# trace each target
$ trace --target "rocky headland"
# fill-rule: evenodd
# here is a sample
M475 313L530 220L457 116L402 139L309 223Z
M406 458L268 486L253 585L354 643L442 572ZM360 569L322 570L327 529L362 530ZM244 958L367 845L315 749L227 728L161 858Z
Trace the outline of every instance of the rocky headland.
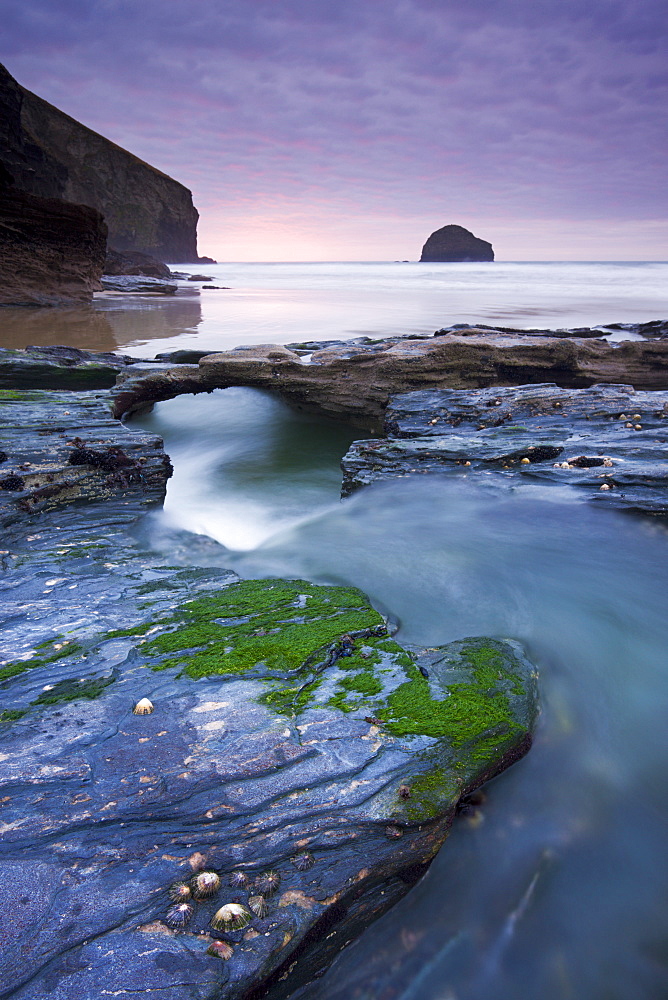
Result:
M107 230L102 214L87 206L34 195L16 188L13 179L0 165L0 305L41 306L58 306L89 302L99 288L106 248Z
M197 211L193 205L191 192L181 184L72 118L20 85L4 67L0 65L0 103L3 113L0 129L0 159L15 179L17 187L31 194L92 207L104 216L109 232L109 245L117 251L138 251L165 261L197 262Z
M163 261L198 262L196 232L198 216L189 189L26 90L0 64L0 305L40 306L67 305L91 300L103 274L149 275L154 281L172 276ZM122 290L145 291L127 283ZM107 240L112 252L105 258Z
M442 845L459 807L478 786L529 750L537 709L536 669L513 638L473 636L433 649L394 640L395 627L358 590L285 579L241 580L225 567L225 550L210 540L176 531L158 545L141 515L162 502L171 468L160 439L118 419L158 400L240 384L270 389L291 403L376 430L377 437L356 442L344 460L344 495L380 478L430 474L478 477L499 491L535 484L653 516L668 513L665 444L668 409L667 345L655 323L651 337L615 345L593 337L466 328L423 338L243 348L223 354L164 356L157 362L52 347L0 353L0 522L4 527L0 738L2 833L3 985L0 996L26 1000L46 994L58 1000L98 1000L101 979L109 993L149 992L160 1000L286 998L325 969L340 948L410 889Z
M463 227L451 224L443 227L432 233L423 246L420 259L421 262L488 262L494 261L494 253L492 244L475 236Z

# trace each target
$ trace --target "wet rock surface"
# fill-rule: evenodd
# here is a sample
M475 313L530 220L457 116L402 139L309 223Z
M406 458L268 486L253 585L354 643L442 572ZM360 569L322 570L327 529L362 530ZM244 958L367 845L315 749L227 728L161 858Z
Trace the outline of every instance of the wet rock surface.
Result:
M602 385L572 391L548 384L471 391L439 390L405 393L392 398L386 412L386 439L356 441L342 461L344 496L376 480L431 473L473 477L507 490L531 483L575 488L587 500L619 508L658 514L668 514L668 464L665 457L668 440L668 392L635 391L630 385Z
M170 278L174 276L167 265L147 254L130 251L121 252L108 248L104 264L104 276L131 275L149 276L159 278Z
M172 295L176 293L178 285L170 280L165 280L164 278L126 274L106 275L101 276L100 282L103 290L117 292L139 294L157 294Z
M535 337L491 332L479 328L466 330L466 336L447 334L426 339L396 338L375 342L349 342L309 352L307 343L294 350L281 345L256 345L202 357L197 367L182 367L141 377L129 370L124 372L115 390L114 414L119 416L181 394L239 385L271 390L297 408L345 419L367 429L381 431L388 399L398 392L423 388L477 389L483 386L513 386L551 381L564 388L579 388L602 383L628 383L638 389L665 389L668 385L668 343L649 339L613 344L597 339Z
M630 334L634 336L656 339L663 339L668 337L668 321L655 320L646 322L630 323L612 323L602 324L597 327L585 327L553 330L532 328L521 330L516 328L500 327L493 327L480 324L457 324L437 330L433 336L439 336L449 334L467 335L467 331L487 330L491 332L510 334L516 336L537 336L561 338L603 338L618 334Z
M129 429L110 416L106 394L93 392L55 392L0 389L0 524L4 527L18 521L25 522L38 512L55 510L83 501L110 501L118 506L118 518L125 511L128 518L136 517L141 509L163 500L171 466L160 437Z
M129 498L122 502L80 504L14 524L5 536L0 677L3 710L0 719L3 947L1 996L99 999L101 978L107 991L175 998L242 998L273 982L280 994L310 980L346 941L407 891L444 841L459 797L527 751L536 710L534 669L515 642L477 638L430 650L404 649L389 637L382 618L357 590L281 580L239 581L220 565L225 551L185 533L173 536L160 550L151 545L145 521L130 529L141 507ZM184 923L174 913L174 883L185 882L196 897L195 875L214 871L221 883L211 895L188 900ZM238 929L213 918L229 902L243 907ZM145 697L153 704L148 714L134 714L133 707ZM198 546L208 566L196 567Z
M65 346L29 346L23 350L17 349L0 349L0 388L12 390L27 389L98 389L109 388L115 384L118 373L130 364L138 363L136 359L119 354L85 351Z

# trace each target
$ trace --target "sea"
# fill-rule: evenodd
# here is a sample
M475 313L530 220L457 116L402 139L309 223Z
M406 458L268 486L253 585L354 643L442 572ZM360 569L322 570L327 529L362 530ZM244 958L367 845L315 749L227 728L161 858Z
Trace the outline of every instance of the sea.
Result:
M100 293L91 309L2 309L0 344L5 347L67 343L83 349L126 352L144 359L175 349L222 350L250 343L283 343L409 334L431 335L437 329L457 323L478 323L523 329L592 326L666 318L668 262L519 263L515 262L436 264L409 262L373 263L334 263L240 263L209 265L170 265L176 270L209 277L213 280L203 283L181 282L177 296L127 296L120 293Z
M572 492L534 484L501 493L493 485L433 477L376 484L341 502L339 461L360 430L293 411L266 392L234 388L160 403L132 423L162 435L175 468L164 510L147 516L146 533L159 547L176 527L217 540L219 560L244 577L276 575L358 586L401 623L397 639L431 646L472 635L507 636L522 641L540 670L541 712L534 746L526 757L488 785L480 811L460 818L428 872L405 898L342 952L330 970L294 1000L664 1000L668 995L668 603L668 534L665 521L589 507ZM222 350L249 343L284 343L430 333L455 323L479 323L524 329L599 326L613 341L633 333L605 331L609 324L668 319L668 264L659 262L439 264L395 263L185 264L181 269L210 276L213 289L185 281L170 299L102 294L88 310L2 310L3 346L57 343L148 358L173 349Z

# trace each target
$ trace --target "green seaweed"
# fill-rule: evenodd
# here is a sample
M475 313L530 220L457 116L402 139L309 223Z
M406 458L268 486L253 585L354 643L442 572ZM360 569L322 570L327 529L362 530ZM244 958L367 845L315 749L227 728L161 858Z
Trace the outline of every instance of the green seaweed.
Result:
M519 728L512 717L508 696L498 687L503 678L510 677L516 686L519 682L519 676L506 670L504 658L494 646L471 645L462 647L461 656L472 668L473 678L471 682L449 684L447 697L441 700L432 699L429 681L413 666L408 670L409 680L389 694L385 708L388 731L398 736L421 735L436 737L447 737L453 746L459 748L491 731L490 738L496 738L497 742Z
M171 621L178 627L153 638L143 649L149 655L163 656L170 653L188 653L182 658L170 657L154 664L155 669L179 666L193 678L217 674L242 674L259 665L266 671L293 672L312 660L326 657L327 647L345 633L382 626L384 620L369 604L364 595L356 588L319 586L301 580L291 581L271 579L242 581L219 591L205 593L184 603Z
M450 770L444 767L436 767L429 771L407 780L406 783L410 790L410 798L402 801L401 806L401 815L411 822L420 822L437 817L443 813L445 804L459 797L461 786Z
M99 697L109 685L113 683L113 678L90 678L77 680L67 679L57 683L47 691L43 691L31 704L36 706L47 705L52 705L69 702L74 700L83 699L93 700Z
M27 709L19 710L3 710L0 714L0 722L9 722L16 721L23 717L27 713Z
M8 679L25 671L50 664L68 656L84 653L84 648L79 643L67 641L61 650L55 650L52 655L48 656L37 655L27 660L13 661L0 667L0 681ZM59 640L54 639L39 644L36 649L47 649Z
M30 402L39 401L44 398L41 394L29 391L12 389L0 389L0 402Z

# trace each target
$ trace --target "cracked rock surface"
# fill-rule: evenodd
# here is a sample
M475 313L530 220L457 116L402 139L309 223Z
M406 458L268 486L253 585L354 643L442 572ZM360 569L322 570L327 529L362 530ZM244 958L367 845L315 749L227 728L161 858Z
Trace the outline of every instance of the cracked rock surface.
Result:
M472 477L504 491L530 484L574 488L583 499L623 509L663 515L668 511L668 464L665 457L668 438L668 391L638 391L627 385L601 385L580 389L564 389L552 384L473 390L435 390L404 393L392 397L385 416L386 438L354 442L342 462L344 496L374 481L429 473Z
M402 647L390 637L384 620L357 589L281 580L241 581L224 567L224 550L209 540L177 532L156 549L142 514L163 496L167 467L160 440L109 419L104 393L5 393L2 466L23 481L4 491L0 672L0 822L1 996L29 1000L45 995L61 1000L98 1000L102 996L150 995L161 1000L286 996L326 967L343 944L408 891L445 840L459 798L519 758L529 748L536 713L535 670L515 641L476 637L431 650ZM216 872L221 885L210 898L191 899L186 921L174 920L172 886L203 871ZM217 910L237 902L250 917L240 928L211 923ZM49 496L34 496L47 476L83 479ZM250 911L250 899L264 894L261 916ZM132 708L146 697L154 710L136 715ZM278 873L277 885L267 884L266 872Z

